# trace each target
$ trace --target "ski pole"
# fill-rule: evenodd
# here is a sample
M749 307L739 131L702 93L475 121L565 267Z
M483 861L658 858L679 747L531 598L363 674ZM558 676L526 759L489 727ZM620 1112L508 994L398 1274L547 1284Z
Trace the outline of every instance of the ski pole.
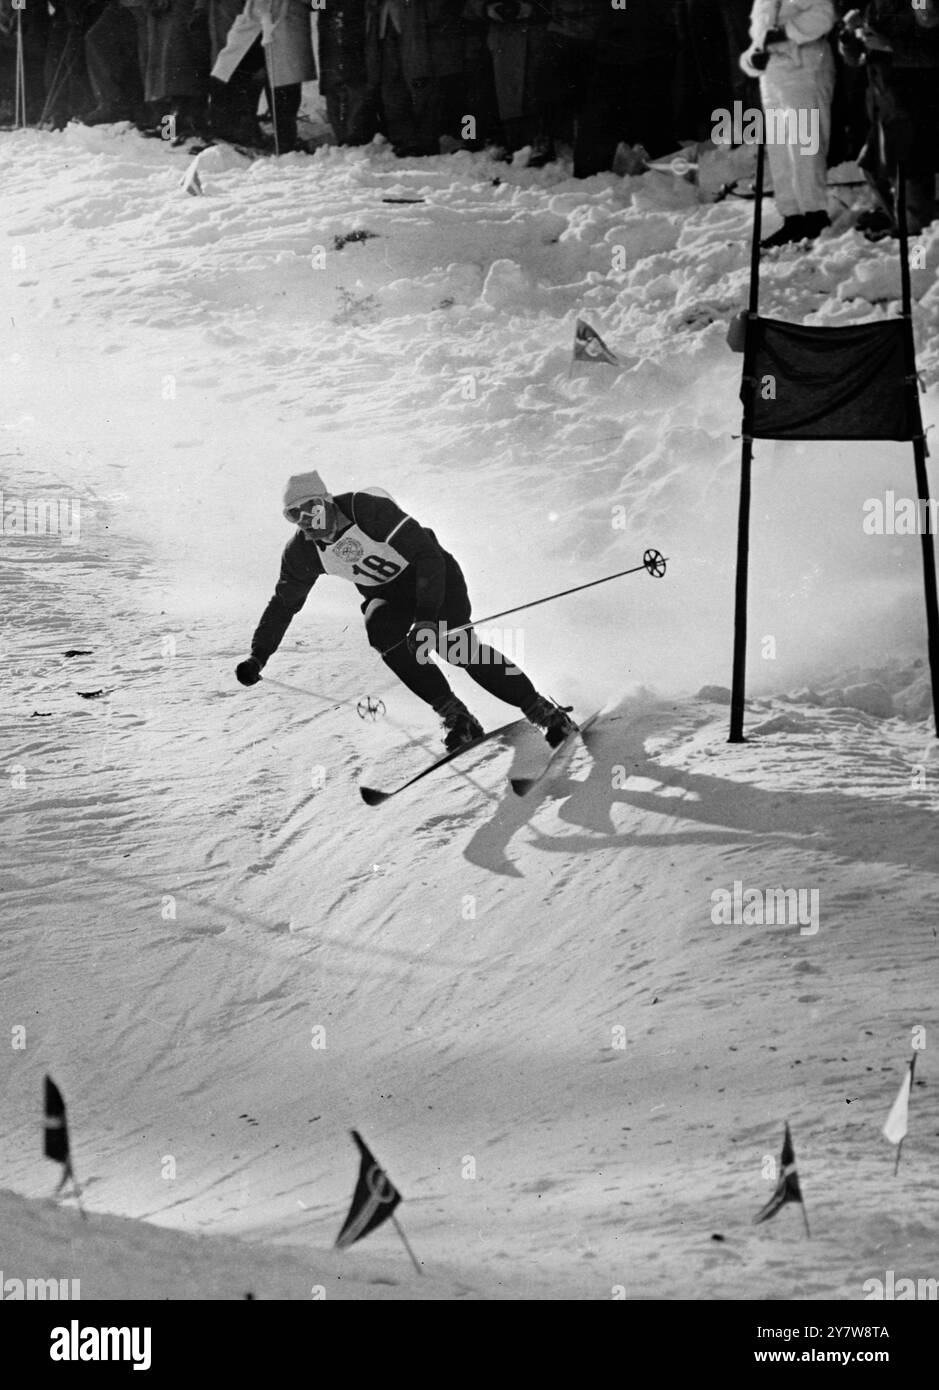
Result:
M654 577L663 577L666 571L667 559L657 549L647 549L644 553L641 565L538 599L480 619L473 619L457 627L447 628L447 634L456 633L478 625L483 626L498 619L560 598L612 580L644 570ZM383 657L407 641L405 636L383 652Z

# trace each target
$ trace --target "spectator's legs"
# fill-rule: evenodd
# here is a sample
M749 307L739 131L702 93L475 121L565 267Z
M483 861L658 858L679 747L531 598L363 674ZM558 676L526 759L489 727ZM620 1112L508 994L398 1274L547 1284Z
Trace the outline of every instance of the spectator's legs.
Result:
M772 62L760 81L764 110L803 112L808 123L817 122L818 149L813 153L794 139L786 143L780 138L774 139L767 123L767 150L778 212L785 217L803 214L827 212L827 154L830 136L831 103L834 81L833 65L816 73L787 73L782 80L776 79Z
M278 148L281 154L292 152L297 142L297 116L300 108L302 93L301 83L280 86L273 92L273 103L271 107L276 123ZM271 90L268 84L266 88L269 104L271 103Z
M385 134L398 153L414 153L419 143L420 132L411 89L405 77L402 65L400 39L390 24L384 37L380 42L381 80L381 100L384 117Z
M580 112L574 149L574 177L583 178L611 169L617 146L626 125L627 103L623 69L605 64L597 64L590 80L585 102Z
M130 11L115 0L111 1L85 36L85 50L89 79L97 105L86 121L93 124L135 118L142 100L142 76L138 62L137 27Z
M465 104L461 115L472 115L476 121L475 138L465 141L469 149L480 149L490 142L499 143L504 135L500 127L494 81L492 56L488 45L486 25L466 23L464 42L464 82Z

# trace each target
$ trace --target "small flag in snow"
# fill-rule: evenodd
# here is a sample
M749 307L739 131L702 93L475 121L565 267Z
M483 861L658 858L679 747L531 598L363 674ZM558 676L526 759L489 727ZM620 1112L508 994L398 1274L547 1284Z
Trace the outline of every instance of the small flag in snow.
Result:
M390 1217L401 1200L401 1196L357 1132L352 1130L352 1137L359 1150L361 1160L359 1175L349 1213L336 1241L336 1248L345 1249L374 1230Z
M337 1249L346 1249L382 1224L387 1219L391 1220L419 1275L423 1272L394 1212L402 1197L358 1133L353 1130L351 1134L360 1154L360 1170L349 1213L335 1243Z
M897 1150L894 1176L898 1170L902 1145L908 1129L908 1112L916 1058L915 1051L909 1064L898 1094L890 1111L882 1131L885 1137L892 1143L897 1145Z
M780 1172L775 1191L769 1200L753 1219L755 1225L771 1218L790 1200L802 1204L806 1231L809 1235L808 1223L795 1162L794 1151L788 1122L786 1122L784 1138L780 1161Z
M576 324L574 350L574 361L602 362L612 365L620 365L617 357L606 345L598 333L582 319L578 319Z

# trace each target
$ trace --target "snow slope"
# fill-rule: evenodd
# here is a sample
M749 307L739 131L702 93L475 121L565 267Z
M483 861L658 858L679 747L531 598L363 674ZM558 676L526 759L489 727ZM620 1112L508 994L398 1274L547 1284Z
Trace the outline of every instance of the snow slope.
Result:
M441 1296L630 1297L862 1297L862 1282L890 1267L908 1277L934 1276L935 1224L929 1204L937 1131L929 1052L921 1060L901 1178L879 1133L917 1026L935 1019L938 766L926 700L919 539L863 534L863 500L913 488L908 449L761 445L754 497L750 744L726 745L726 709L692 693L729 678L740 371L723 331L746 293L748 203L698 207L689 186L667 175L573 182L562 167L534 172L472 156L399 163L378 147L251 163L220 149L201 156L202 199L178 190L187 157L115 128L2 136L4 495L79 497L81 542L4 535L2 1019L27 1034L5 1071L0 1142L6 1183L22 1196L46 1195L53 1169L36 1163L39 1084L49 1070L66 1095L89 1210L257 1244L270 1296L289 1296L299 1251L324 1269L355 1178L349 1127L360 1128L406 1197L401 1217ZM387 676L363 641L353 590L323 582L254 691L233 682L289 535L277 504L287 474L314 465L334 488L382 484L458 553L481 614L636 563L647 544L671 556L665 580L639 575L509 620L519 658L544 690L607 711L589 748L536 800L512 799L506 773L531 761L534 739L482 750L417 794L368 811L355 790L420 765L438 738L432 718ZM809 255L787 252L765 270L766 310L812 322L848 322L896 311L896 257L839 227ZM711 892L738 882L819 890L820 931L713 925ZM749 1220L772 1188L760 1171L789 1117L814 1230L808 1244L791 1209L758 1229ZM939 330L935 229L914 276L926 419L936 420ZM407 1259L388 1226L344 1257L361 1297L393 1267L397 1296L417 1296ZM625 363L569 373L574 317L584 311ZM49 1259L69 1232L17 1205L17 1258ZM109 1230L138 1293L137 1238ZM360 721L354 706L366 693L386 700L384 720ZM873 680L886 687L890 718L866 712ZM488 722L506 711L472 692Z

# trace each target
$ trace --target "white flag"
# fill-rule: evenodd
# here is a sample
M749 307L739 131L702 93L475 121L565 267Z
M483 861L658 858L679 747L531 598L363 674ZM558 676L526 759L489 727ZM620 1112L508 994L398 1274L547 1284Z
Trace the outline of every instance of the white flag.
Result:
M913 1068L915 1061L915 1056L908 1067L898 1094L885 1123L882 1131L885 1137L893 1144L900 1144L907 1135L909 1100L911 1091Z

